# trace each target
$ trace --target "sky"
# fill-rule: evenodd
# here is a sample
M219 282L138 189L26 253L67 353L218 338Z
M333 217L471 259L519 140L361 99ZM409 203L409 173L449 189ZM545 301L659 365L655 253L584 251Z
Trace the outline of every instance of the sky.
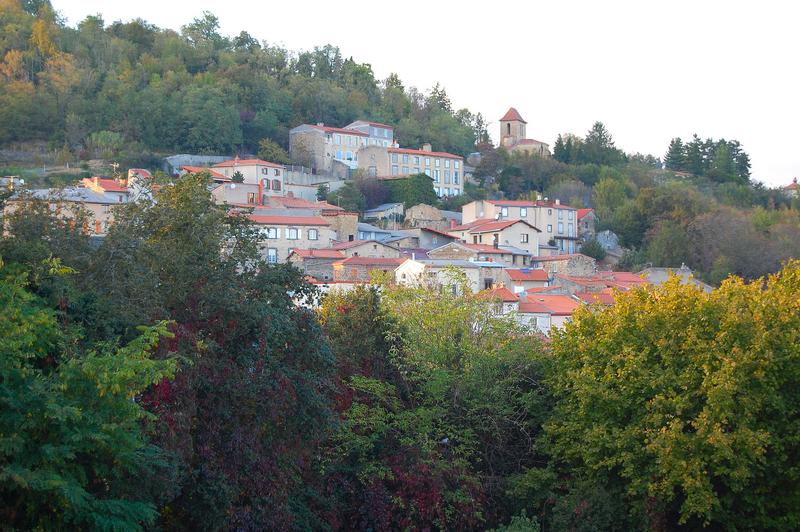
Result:
M256 2L241 0L139 0L135 2L102 2L83 0L53 0L53 6L73 26L88 15L101 14L106 23L141 18L158 26L177 30L207 9L219 18L222 34L235 35L244 29L257 39L298 51L332 43L340 48L343 55L371 65L378 80L397 72L407 87L414 86L426 92L438 82L447 90L454 107L482 113L490 122L490 134L498 141L498 119L513 105L527 122L527 136L552 144L559 133L585 134L595 121L601 120L613 135L616 145L629 153L640 152L663 156L672 137L688 139L693 135L739 140L752 159L752 177L772 187L787 184L800 173L800 44L796 34L800 3L768 0L753 2L703 0L597 1L560 0L547 2L506 0L502 2L407 0L398 2L320 1Z

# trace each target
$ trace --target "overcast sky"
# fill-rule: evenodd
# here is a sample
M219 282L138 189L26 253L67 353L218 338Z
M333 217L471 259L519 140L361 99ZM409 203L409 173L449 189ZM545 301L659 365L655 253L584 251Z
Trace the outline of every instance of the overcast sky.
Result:
M404 0L399 2L327 1L307 0L257 3L243 0L139 0L135 2L102 2L78 0L53 0L53 5L73 26L88 14L102 14L106 23L140 17L159 26L177 29L208 9L220 19L222 34L234 35L245 29L254 37L298 51L329 43L339 46L345 56L370 64L379 80L396 71L406 85L428 91L437 81L445 87L455 107L482 113L491 122L490 131L497 141L498 120L510 105L516 107L527 122L527 136L553 144L558 133L584 134L597 119L605 123L620 149L663 156L671 137L690 138L695 131L702 137L738 139L751 157L753 177L772 186L787 184L800 173L800 44L797 30L800 8L790 1L552 1L457 2Z

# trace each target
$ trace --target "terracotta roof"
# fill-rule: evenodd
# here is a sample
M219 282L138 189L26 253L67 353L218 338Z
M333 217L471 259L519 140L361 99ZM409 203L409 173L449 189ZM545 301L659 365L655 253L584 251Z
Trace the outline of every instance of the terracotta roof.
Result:
M449 228L450 231L461 231L469 229L477 226L481 224L492 222L495 220L489 219L484 218L482 219L478 219Z
M151 171L150 173L147 169L139 168L130 168L128 171L129 176L132 175L138 175L145 178L151 178L152 176Z
M521 269L505 269L506 273L512 281L547 281L549 278L548 273L542 269L523 268Z
M419 149L397 148L393 148L391 147L387 149L389 153L408 154L413 155L417 155L437 157L452 158L463 159L463 157L453 154L445 152L439 152L427 151Z
M609 306L614 304L615 300L615 296L613 291L607 289L600 292L581 292L575 293L575 296L589 304L599 304Z
M325 126L311 125L309 124L310 127L323 131L327 133L338 133L359 136L366 137L370 136L368 134L352 129Z
M600 286L604 287L607 286L605 281L595 276L573 276L561 274L554 275L557 278L566 280L584 287L593 287Z
M381 246L391 247L384 243L373 239L369 240L357 240L342 242L330 246L330 249L341 250L348 249L362 245L370 243L380 244Z
M319 209L325 210L344 211L344 209L338 206L322 201L311 201L301 198L285 196L272 196L268 198L268 202L278 204L286 208Z
M470 233L483 233L500 231L516 224L521 223L525 224L539 232L542 232L540 230L525 220L517 219L505 220L491 221L484 224L481 224L469 230Z
M346 257L342 252L332 249L294 249L289 255L295 255L302 258L314 258L337 259L342 259Z
M283 168L283 165L259 159L239 159L237 156L236 158L221 162L212 166L216 168L240 166L254 166L252 165L267 166L277 168Z
M577 210L577 219L580 220L590 213L594 212L592 208L583 208Z
M179 167L183 170L190 173L197 173L206 172L210 174L215 180L226 181L231 181L231 178L224 175L210 168L206 167L193 166L187 165Z
M388 267L395 268L407 260L406 258L388 258L370 257L354 256L336 262L335 265L356 265L380 267Z
M257 224L266 225L299 225L328 226L331 224L323 218L316 216L297 216L275 215L265 215L249 214L248 218Z
M458 237L452 235L444 231L442 231L432 228L423 227L422 230L425 231L440 235L453 239L457 239Z
M518 296L516 295L507 288L503 286L497 286L490 289L479 292L478 296L484 298L499 299L505 303L518 302L519 300Z
M510 107L503 117L499 121L519 121L523 123L527 123L521 116L517 110L513 107Z
M127 186L122 185L113 179L94 177L90 177L82 180L86 186L97 186L108 192L128 192Z
M541 294L529 295L525 301L521 301L519 305L519 312L524 313L544 313L561 316L570 316L580 305L579 301L567 295Z
M792 183L788 185L783 187L784 190L797 190L798 188L798 181L796 177L795 176Z
M587 256L579 253L572 254L566 254L547 256L540 256L531 258L531 262L545 262L567 260L574 258L582 257L590 260L594 260Z
M536 203L532 201L522 200L485 200L491 204L501 206L508 206L531 207L535 207Z

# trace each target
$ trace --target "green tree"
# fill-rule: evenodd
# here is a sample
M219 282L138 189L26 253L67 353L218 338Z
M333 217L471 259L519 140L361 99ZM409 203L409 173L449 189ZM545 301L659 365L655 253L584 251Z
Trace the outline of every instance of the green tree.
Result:
M152 419L137 400L146 388L175 375L175 359L153 360L150 356L162 337L170 337L165 323L140 330L141 334L126 346L120 348L109 341L81 350L77 329L60 327L56 313L26 288L28 274L7 266L0 266L0 409L0 495L4 501L0 514L5 525L15 529L56 529L71 528L133 530L154 522L157 512L152 487L145 483L161 461L158 450L147 442L141 424ZM60 275L71 270L50 259L47 269L48 275Z
M355 212L362 212L366 207L366 201L364 196L356 185L352 182L348 182L335 191L328 193L327 200L331 204L339 206L348 211Z
M785 312L800 300L800 265L795 260L778 275L749 285L733 277L709 295L674 278L658 288L641 289L618 295L614 307L602 312L580 309L567 326L553 337L554 372L551 382L559 401L546 428L557 457L598 484L619 484L630 496L632 510L645 517L641 527L670 529L678 526L791 530L800 524L798 471L793 467L800 402L793 390L798 384L800 350L794 340L800 321L800 312Z
M265 138L259 141L258 157L264 160L281 164L287 164L290 162L290 158L287 152L277 143L271 139Z
M589 239L582 244L580 248L580 253L593 258L598 261L602 261L607 255L606 251L599 242L595 239Z
M669 147L664 159L665 168L670 170L683 171L686 169L686 150L681 139L679 138L673 138L670 142Z

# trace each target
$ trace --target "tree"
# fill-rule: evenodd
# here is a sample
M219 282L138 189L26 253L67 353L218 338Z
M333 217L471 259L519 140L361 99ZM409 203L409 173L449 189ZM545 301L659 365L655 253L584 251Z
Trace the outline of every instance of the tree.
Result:
M244 181L244 177L242 173L238 170L236 170L233 174L230 180L234 183L243 183Z
M316 197L318 201L326 201L329 193L329 187L326 183L322 183L317 187Z
M289 154L277 143L271 139L265 138L259 141L258 157L264 160L281 164L288 164L290 160Z
M393 202L400 202L404 204L406 209L419 204L436 205L438 198L433 187L433 183L431 178L425 174L414 174L402 179L387 180L386 184L390 191L390 197Z
M584 242L580 247L580 253L587 256L594 258L598 261L602 261L607 255L606 251L600 243L595 239L589 239Z
M161 337L170 337L165 322L150 328L142 328L139 336L123 347L106 342L81 349L77 330L61 327L55 311L27 289L27 272L0 265L0 398L0 495L4 501L0 514L5 525L17 529L53 529L72 528L133 530L154 522L157 514L152 487L146 483L161 460L158 449L149 444L142 430L142 423L152 420L137 400L147 387L173 377L176 369L175 359L152 360L150 354L159 346ZM72 271L54 258L45 263L47 275L67 275Z
M559 134L554 145L553 155L555 159L561 162L566 163L570 163L570 155L567 149L567 147L562 135Z
M670 170L683 171L686 169L686 151L681 139L676 137L670 141L669 147L664 159L665 168Z
M799 312L785 312L800 300L800 264L795 260L769 279L749 284L733 277L709 295L675 277L662 286L618 294L614 307L601 312L580 308L566 328L553 336L554 371L550 382L557 395L557 405L546 429L556 457L599 484L618 485L630 495L631 510L641 514L644 522L634 528L716 527L791 530L800 524L798 471L792 466L796 449L800 402L793 390L800 382L800 351L793 339L800 324Z
M595 209L600 220L610 220L617 209L623 205L628 198L628 189L623 181L610 177L606 177L598 182L594 187L593 191L592 204Z
M327 200L331 204L339 206L348 211L355 212L363 212L366 207L366 201L364 196L353 182L348 182L335 191L328 193Z
M624 162L625 158L624 154L615 147L612 137L602 122L597 121L593 124L582 144L580 152L580 161L586 163L604 165L614 165Z

